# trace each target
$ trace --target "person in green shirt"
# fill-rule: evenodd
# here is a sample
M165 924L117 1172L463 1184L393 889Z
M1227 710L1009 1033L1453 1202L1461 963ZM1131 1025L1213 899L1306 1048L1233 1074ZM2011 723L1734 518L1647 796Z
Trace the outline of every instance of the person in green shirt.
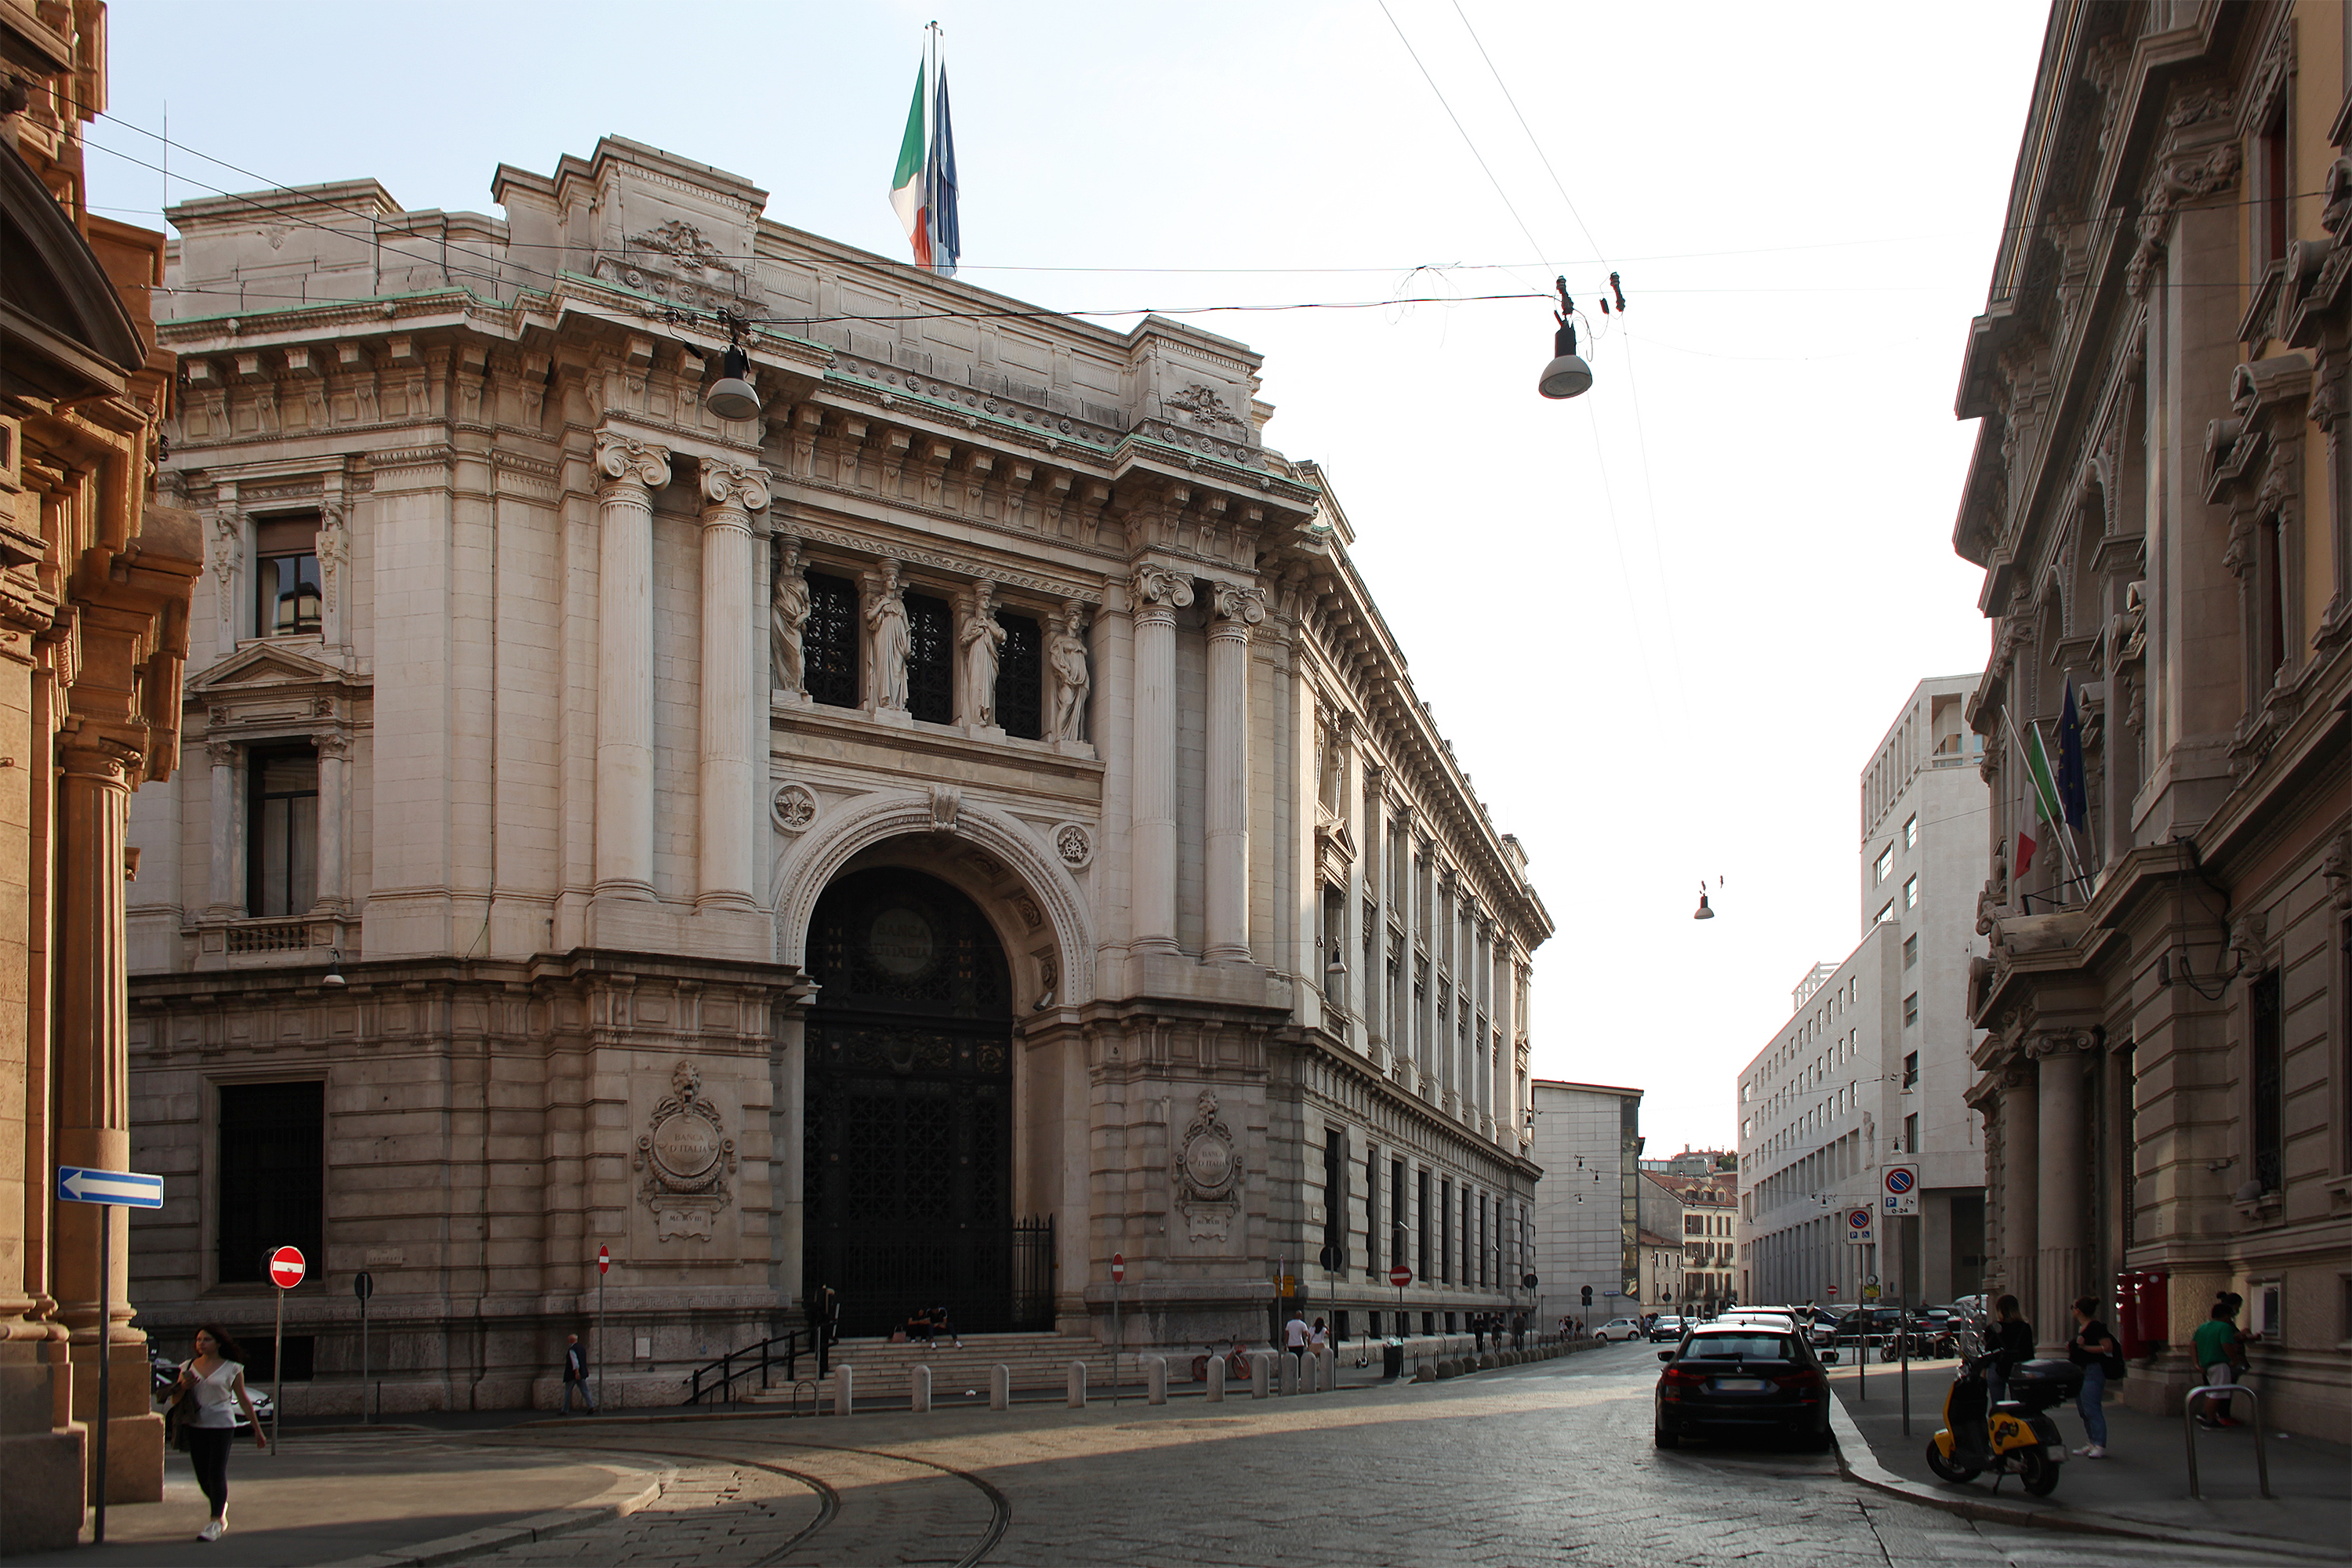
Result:
M2207 1321L2197 1328L2192 1337L2193 1354L2205 1384L2223 1387L2233 1383L2239 1358L2243 1354L2238 1348L2241 1337L2226 1300L2215 1302ZM2197 1418L2206 1427L2239 1426L2230 1414L2230 1401L2226 1396L2208 1395L2205 1411Z

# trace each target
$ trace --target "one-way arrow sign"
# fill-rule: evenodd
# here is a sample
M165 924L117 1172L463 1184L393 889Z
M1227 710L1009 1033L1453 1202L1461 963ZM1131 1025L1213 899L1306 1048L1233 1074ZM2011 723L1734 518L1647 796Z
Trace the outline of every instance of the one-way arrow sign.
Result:
M163 1205L163 1178L152 1174L60 1166L58 1172L57 1196L61 1201L158 1209Z

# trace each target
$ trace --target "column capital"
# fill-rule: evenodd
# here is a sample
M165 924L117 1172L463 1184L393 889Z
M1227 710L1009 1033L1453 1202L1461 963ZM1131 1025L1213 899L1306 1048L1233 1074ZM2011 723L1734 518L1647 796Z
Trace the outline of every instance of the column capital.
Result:
M670 481L671 450L657 444L641 441L611 430L599 431L595 437L597 468L608 480L640 485L649 489L665 488Z
M705 458L700 464L702 495L714 510L748 512L764 510L770 503L771 471L762 466L740 464Z
M1219 584L1213 586L1212 605L1216 624L1212 633L1247 635L1248 628L1259 626L1265 618L1265 595L1263 589Z
M322 759L341 760L349 756L353 738L347 732L337 731L318 732L313 738L318 755Z
M238 746L236 742L222 741L206 742L205 747L209 765L215 768L232 768L236 764Z
M2024 1047L2027 1056L2036 1059L2075 1053L2088 1054L2097 1049L2101 1032L2093 1028L2060 1028L2037 1030L2028 1037Z
M1174 609L1189 605L1193 602L1193 587L1190 578L1159 565L1146 564L1135 568L1129 590L1138 615L1171 616Z
M129 743L103 734L68 733L60 737L56 752L58 766L65 776L130 787L131 775L143 759L142 750Z

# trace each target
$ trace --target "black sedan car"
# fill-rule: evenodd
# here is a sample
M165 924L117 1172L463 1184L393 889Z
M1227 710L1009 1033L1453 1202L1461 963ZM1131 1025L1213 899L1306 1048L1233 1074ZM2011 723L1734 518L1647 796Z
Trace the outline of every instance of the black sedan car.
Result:
M1801 1334L1756 1324L1715 1323L1696 1327L1675 1350L1658 1352L1664 1364L1655 1393L1654 1442L1661 1448L1675 1447L1685 1435L1727 1436L1740 1433L1786 1436L1818 1449L1829 1447L1828 1387L1823 1369Z

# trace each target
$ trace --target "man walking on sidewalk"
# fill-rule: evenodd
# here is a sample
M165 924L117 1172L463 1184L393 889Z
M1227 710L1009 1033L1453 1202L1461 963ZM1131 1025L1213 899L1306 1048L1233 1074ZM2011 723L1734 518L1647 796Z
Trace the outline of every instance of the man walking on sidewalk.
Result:
M2069 1361L2083 1368L2084 1377L2076 1405L2085 1429L2086 1445L2074 1450L2077 1456L2095 1459L2106 1458L2107 1425L2103 1405L2105 1388L2109 1376L2119 1374L2125 1363L2107 1326L2095 1316L2099 1306L2097 1298L2084 1295L2074 1303L2073 1312L2078 1328L2068 1347Z
M587 1365L584 1353L576 1333L568 1335L562 1373L563 1396L562 1415L570 1415L575 1390L589 1415L596 1413L596 1405L588 1384Z
M2243 1353L2231 1304L2226 1296L2214 1304L2206 1321L2197 1328L2192 1340L2194 1357L2206 1385L2225 1387L2235 1381L2234 1373ZM2206 1427L2228 1427L2242 1425L2230 1415L2231 1402L2227 1395L2209 1395L2198 1421Z

